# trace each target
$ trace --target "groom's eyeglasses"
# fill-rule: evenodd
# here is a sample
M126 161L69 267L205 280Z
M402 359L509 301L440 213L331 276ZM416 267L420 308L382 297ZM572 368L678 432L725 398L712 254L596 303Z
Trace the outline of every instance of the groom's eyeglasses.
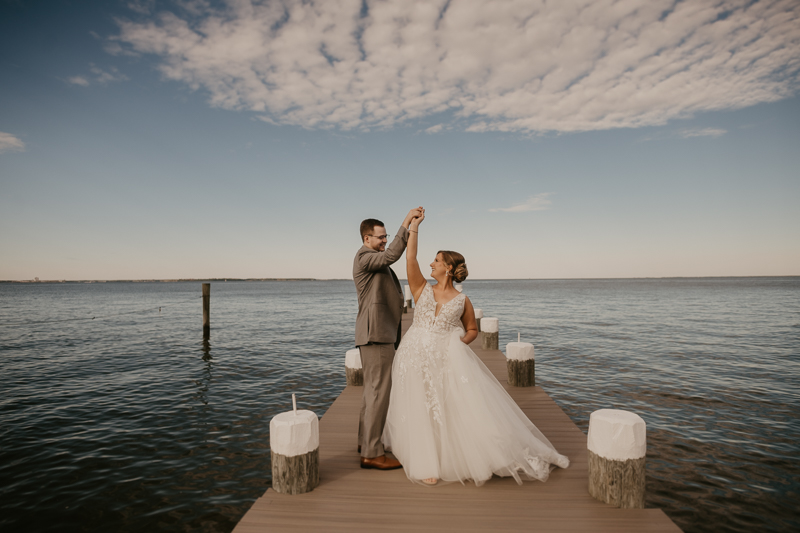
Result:
M372 235L368 234L368 236L382 240L388 240L389 234L381 235Z

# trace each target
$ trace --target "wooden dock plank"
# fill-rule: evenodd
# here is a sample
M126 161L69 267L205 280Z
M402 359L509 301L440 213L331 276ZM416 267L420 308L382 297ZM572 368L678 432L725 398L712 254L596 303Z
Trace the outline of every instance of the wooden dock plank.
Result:
M320 485L309 493L295 496L279 494L270 489L258 499L234 529L234 533L253 533L289 531L430 531L453 530L472 532L492 530L505 531L680 532L679 528L659 509L617 509L595 500L588 493L588 462L585 435L544 391L541 387L517 388L508 386L505 358L499 350L483 350L477 340L471 346L523 410L559 451L570 458L570 468L554 470L546 483L529 481L520 486L511 478L493 478L482 486L454 483L431 487L410 483L402 470L384 472L360 469L357 449L357 431L362 387L347 386L320 420ZM404 315L403 331L409 327L413 315Z

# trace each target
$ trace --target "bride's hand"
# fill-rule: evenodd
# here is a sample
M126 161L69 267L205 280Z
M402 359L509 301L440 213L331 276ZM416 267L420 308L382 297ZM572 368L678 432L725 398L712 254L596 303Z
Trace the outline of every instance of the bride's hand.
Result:
M409 229L412 230L417 231L420 224L424 219L425 218L424 209L420 208L419 214L420 215L414 218L413 218L410 224Z

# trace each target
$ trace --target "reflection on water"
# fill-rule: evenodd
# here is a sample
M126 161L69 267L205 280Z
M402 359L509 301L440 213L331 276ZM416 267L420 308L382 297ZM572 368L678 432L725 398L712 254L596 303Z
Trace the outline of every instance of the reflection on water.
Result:
M4 378L0 412L0 529L49 531L228 531L270 483L268 423L272 416L291 407L291 392L297 392L299 404L322 415L344 386L344 352L351 347L356 304L352 282L304 282L215 283L211 339L202 339L201 307L199 283L142 283L34 285L0 285L0 365ZM465 291L487 315L500 317L502 346L520 334L537 347L537 379L585 432L590 412L609 407L637 411L648 423L648 505L661 507L686 531L781 531L797 529L799 412L800 282L796 277L759 279L525 281L465 282ZM149 309L153 312L74 322L19 324L25 322L111 315L123 309Z

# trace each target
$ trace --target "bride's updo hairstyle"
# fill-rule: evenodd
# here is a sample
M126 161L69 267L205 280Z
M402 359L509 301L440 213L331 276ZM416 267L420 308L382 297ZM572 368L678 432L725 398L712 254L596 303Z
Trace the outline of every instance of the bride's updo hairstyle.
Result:
M468 270L465 262L465 258L460 253L453 251L441 250L437 253L441 254L445 264L452 269L450 270L454 283L462 283L468 276Z

